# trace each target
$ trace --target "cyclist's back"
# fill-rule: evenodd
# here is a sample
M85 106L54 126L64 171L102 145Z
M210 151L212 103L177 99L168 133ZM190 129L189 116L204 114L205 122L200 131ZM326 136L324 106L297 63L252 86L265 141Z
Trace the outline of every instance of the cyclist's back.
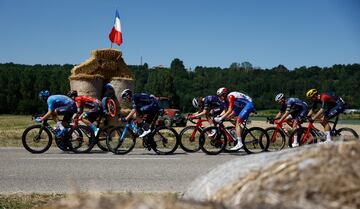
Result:
M293 111L306 110L308 109L308 105L303 101L297 98L288 98L285 103L281 106L281 110L282 112L289 111L289 112Z
M227 97L228 105L230 107L235 106L233 107L238 107L242 108L243 107L248 103L252 103L252 98L247 95L240 92L230 92Z

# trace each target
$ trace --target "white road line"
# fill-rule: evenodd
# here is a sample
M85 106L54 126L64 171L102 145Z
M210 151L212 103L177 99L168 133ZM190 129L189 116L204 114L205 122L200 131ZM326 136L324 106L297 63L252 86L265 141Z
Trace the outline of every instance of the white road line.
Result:
M84 158L86 157L80 158L61 158L55 157L43 158L40 157L36 158L20 158L18 159L25 160L179 160L182 158Z

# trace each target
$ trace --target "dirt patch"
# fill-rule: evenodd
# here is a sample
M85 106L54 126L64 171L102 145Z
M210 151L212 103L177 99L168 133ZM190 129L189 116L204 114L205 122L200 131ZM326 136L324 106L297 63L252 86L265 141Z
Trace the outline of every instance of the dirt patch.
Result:
M309 148L289 159L277 163L263 170L255 170L250 172L236 183L225 187L212 197L212 200L227 203L228 206L239 208L252 208L256 205L260 208L317 208L321 209L342 208L360 208L360 143L356 142L328 144Z

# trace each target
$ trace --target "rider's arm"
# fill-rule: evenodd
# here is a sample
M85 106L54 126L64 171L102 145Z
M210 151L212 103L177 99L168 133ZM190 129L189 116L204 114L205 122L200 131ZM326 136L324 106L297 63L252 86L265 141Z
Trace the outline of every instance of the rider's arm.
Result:
M200 117L207 114L209 111L205 109L203 111L193 114L193 117Z
M289 115L289 111L286 111L279 120L279 123L283 122L287 117Z
M284 113L280 111L276 114L276 115L274 119L276 120L280 118L282 117L280 116Z
M127 122L130 118L134 118L133 117L136 112L136 109L132 109L130 113L126 116L125 120L127 120Z
M53 111L52 110L48 110L48 112L43 116L41 118L42 121L47 119L51 116L52 116Z
M316 120L324 111L324 110L322 107L312 118L312 120Z

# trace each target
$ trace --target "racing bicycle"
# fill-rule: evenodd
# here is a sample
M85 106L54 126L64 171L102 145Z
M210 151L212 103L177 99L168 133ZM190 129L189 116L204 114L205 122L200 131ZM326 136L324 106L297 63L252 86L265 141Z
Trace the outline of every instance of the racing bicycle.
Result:
M309 116L307 119L309 122L307 127L303 127L295 129L295 131L290 135L289 140L289 147L292 147L292 143L296 140L298 141L299 145L299 146L307 144L311 144L324 141L326 140L326 135L325 133L314 126L314 122ZM339 119L339 115L335 117L334 121L329 121L332 125L331 131L330 132L332 140L345 141L355 139L359 139L359 135L352 129L346 127L337 129L336 127Z

